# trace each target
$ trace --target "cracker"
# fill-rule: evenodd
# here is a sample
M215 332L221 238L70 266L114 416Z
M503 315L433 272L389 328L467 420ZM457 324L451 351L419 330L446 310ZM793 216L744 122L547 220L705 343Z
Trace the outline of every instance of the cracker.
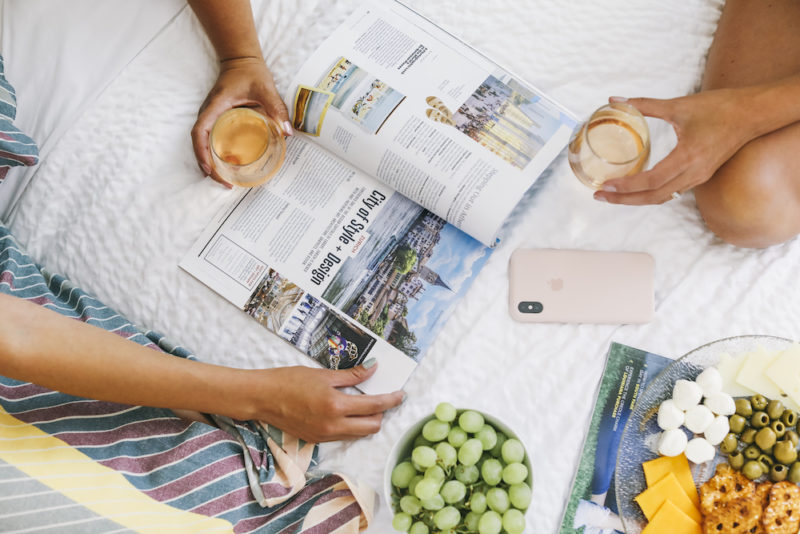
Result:
M773 484L769 494L769 502L764 510L762 518L762 524L765 534L796 534L800 528L800 487L787 481L783 481Z
M700 487L700 503L701 511L704 516L710 516L738 500L755 498L756 484L726 464L719 464L713 477Z
M759 527L762 514L761 503L754 493L749 496L728 501L724 505L709 513L704 515L702 530L703 534L753 534Z

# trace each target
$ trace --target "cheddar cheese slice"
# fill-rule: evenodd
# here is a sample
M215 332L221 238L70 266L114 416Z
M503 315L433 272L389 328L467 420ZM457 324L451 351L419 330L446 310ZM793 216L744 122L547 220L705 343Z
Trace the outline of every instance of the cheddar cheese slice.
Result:
M648 488L653 486L670 473L674 474L680 486L692 502L695 507L699 509L699 497L691 472L688 460L684 454L672 457L663 456L643 463L642 466Z
M666 501L659 509L642 531L642 534L702 534L701 525L686 514L670 501Z
M702 521L702 516L685 492L679 483L674 473L669 473L651 487L639 494L635 499L648 521L652 520L658 510L667 500L673 504L680 510L698 523Z

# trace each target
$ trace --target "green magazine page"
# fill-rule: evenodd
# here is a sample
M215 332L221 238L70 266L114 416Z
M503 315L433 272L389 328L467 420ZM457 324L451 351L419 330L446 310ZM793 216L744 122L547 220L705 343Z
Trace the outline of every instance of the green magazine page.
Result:
M590 424L560 529L560 534L604 534L623 533L623 528L619 518L615 496L614 475L618 447L624 427L636 401L649 381L674 360L617 343L612 343L608 351L606 364L599 386Z

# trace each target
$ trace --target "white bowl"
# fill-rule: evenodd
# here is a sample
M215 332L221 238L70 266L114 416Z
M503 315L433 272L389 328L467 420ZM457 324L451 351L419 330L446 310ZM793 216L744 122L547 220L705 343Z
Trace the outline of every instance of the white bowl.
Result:
M435 418L435 414L432 413L410 426L395 443L390 452L385 466L383 487L384 499L392 516L395 512L392 500L393 487L391 481L391 473L395 466L404 459L410 458L416 436L420 434L424 424ZM498 431L504 434L509 438L514 438L521 442L525 451L525 457L523 463L528 468L527 484L533 491L533 483L532 468L529 450L522 439L503 422L491 415L479 410L472 410L481 414L486 422L490 424ZM469 409L457 408L458 415Z

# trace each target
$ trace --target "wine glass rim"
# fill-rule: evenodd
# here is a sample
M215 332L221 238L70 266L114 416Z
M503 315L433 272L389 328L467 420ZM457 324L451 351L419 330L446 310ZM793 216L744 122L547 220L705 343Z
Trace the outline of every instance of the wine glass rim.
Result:
M269 117L259 112L252 108L246 107L237 107L227 110L217 118L213 125L209 134L209 145L212 152L219 160L223 161L225 165L233 169L241 169L251 165L267 153L270 147L270 143L266 142L263 148L255 158L249 162L240 164L232 163L225 161L215 148L214 141L214 133L219 122L225 117L234 112L240 113L244 113L250 116L257 117L264 122L267 129L274 128L280 133L280 129L275 121Z
M643 115L633 106L624 102L613 102L600 107L593 112L587 121L581 126L584 131L583 136L586 143L593 155L605 163L610 165L621 166L632 163L642 157L642 155L648 151L650 146L650 136L646 135L644 140L637 130L636 134L642 139L642 144L636 155L627 160L621 161L610 160L600 155L593 147L588 134L588 127L592 122L597 114L603 110L623 108L628 113L641 120L646 129L647 124Z

